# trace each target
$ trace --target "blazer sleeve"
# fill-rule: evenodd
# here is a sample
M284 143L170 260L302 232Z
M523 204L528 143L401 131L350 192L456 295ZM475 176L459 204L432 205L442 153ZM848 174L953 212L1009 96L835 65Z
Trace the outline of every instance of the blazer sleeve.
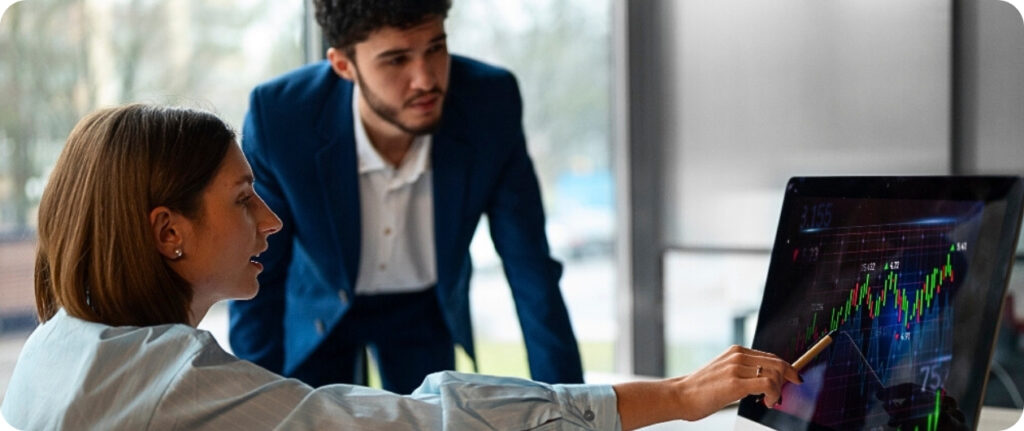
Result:
M562 269L562 265L551 257L545 231L545 217L537 178L526 147L525 137L521 126L522 110L520 93L514 77L509 73L507 85L500 87L507 89L507 100L512 101L510 125L506 133L511 135L512 152L502 165L496 186L489 200L487 211L491 236L504 267L524 336L532 379L550 383L582 383L583 375L579 351L559 285Z
M282 373L284 361L284 333L285 287L288 267L291 259L294 230L293 218L267 150L268 143L265 138L266 124L258 88L250 95L250 108L245 119L242 132L242 143L243 151L253 170L255 181L254 187L256 192L278 216L283 222L282 230L268 238L269 248L257 258L264 266L264 270L258 277L260 287L258 293L253 299L232 301L229 307L230 328L229 339L234 354L243 359L249 360L273 372Z

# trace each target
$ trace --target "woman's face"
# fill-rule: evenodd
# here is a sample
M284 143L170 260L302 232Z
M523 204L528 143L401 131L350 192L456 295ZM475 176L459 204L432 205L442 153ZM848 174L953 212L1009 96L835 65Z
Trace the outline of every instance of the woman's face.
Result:
M194 291L192 306L193 317L196 324L215 302L226 299L249 299L256 295L258 288L257 276L262 270L262 265L252 260L267 248L267 237L281 229L282 222L253 190L253 174L238 145L232 143L215 177L203 192L199 219L185 221L182 231L182 257L173 261L172 266L177 273L190 283Z

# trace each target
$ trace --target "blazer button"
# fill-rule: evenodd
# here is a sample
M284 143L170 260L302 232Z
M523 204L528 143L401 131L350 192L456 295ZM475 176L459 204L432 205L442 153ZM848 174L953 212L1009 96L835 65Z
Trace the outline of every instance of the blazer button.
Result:
M342 304L343 305L347 305L349 300L347 292L343 289L340 289L338 293L339 298Z
M323 321L320 319L315 319L314 324L316 330L319 335L323 335L325 331L325 327Z

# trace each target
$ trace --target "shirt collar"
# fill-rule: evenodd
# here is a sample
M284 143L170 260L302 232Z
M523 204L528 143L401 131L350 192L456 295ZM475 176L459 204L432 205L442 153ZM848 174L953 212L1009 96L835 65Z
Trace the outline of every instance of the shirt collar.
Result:
M383 170L395 174L395 186L415 182L430 166L430 149L432 142L432 135L420 135L415 137L401 164L397 169L384 159L373 146L369 138L364 125L361 120L358 102L360 96L359 85L354 85L352 104L353 122L357 155L360 175L376 171Z

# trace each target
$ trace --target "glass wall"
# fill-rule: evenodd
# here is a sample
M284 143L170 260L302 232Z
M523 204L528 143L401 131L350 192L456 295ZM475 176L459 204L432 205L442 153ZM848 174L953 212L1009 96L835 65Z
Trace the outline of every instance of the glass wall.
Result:
M451 53L465 55L512 70L518 80L524 104L524 124L529 150L539 176L548 220L547 233L555 257L565 265L561 286L580 345L586 372L611 372L615 333L614 200L610 157L611 35L610 0L529 0L513 2L494 0L454 1L446 29ZM525 353L509 289L483 221L471 247L475 270L471 292L472 310L481 373L528 376Z
M239 129L247 106L247 93L258 83L302 63L304 56L302 44L303 3L266 0L34 0L16 3L0 18L0 397L24 337L34 324L32 275L34 259L35 212L47 177L73 125L82 116L98 108L129 102L167 103L213 110ZM210 319L226 319L213 312Z
M258 0L34 0L15 4L0 20L0 163L0 395L24 338L35 322L32 289L35 210L49 172L71 128L80 117L96 108L134 101L177 104L214 110L239 129L247 106L247 94L256 84L301 64L307 57L302 44L305 2ZM548 230L554 254L566 267L561 285L583 353L586 370L610 370L614 338L613 185L609 160L610 2L533 0L511 3L495 1L455 2L447 24L451 51L508 68L517 74L524 102L524 124L531 153L539 175L549 221ZM477 267L472 297L481 371L497 374L528 376L519 327L501 266L483 224L471 250ZM226 312L218 305L200 325L212 332L226 349ZM470 369L463 357L459 368Z

